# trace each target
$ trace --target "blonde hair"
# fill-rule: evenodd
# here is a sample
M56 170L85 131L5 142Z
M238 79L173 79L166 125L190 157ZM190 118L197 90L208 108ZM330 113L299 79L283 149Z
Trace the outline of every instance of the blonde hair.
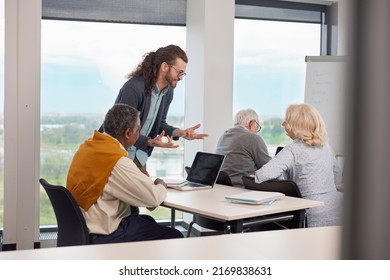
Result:
M327 133L324 121L319 113L313 106L306 104L293 104L288 107L286 111L285 120L285 127L290 130L295 137L301 140L306 144L310 146L323 146L327 140Z
M253 120L260 124L260 121L258 115L255 110L249 108L247 109L243 109L236 113L234 120L234 124L240 124L245 126L249 125L249 122Z

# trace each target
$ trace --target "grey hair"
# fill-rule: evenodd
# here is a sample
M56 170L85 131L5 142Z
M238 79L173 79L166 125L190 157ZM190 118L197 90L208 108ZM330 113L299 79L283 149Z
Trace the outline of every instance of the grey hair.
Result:
M104 131L113 137L117 139L122 136L125 131L129 128L133 129L136 127L139 116L139 111L132 107L128 105L124 104L115 104L107 113L105 117L104 124L103 122Z
M248 125L251 120L255 120L256 122L260 124L259 116L258 115L255 110L249 108L247 109L243 109L236 113L234 120L234 123L235 125L240 124L246 126Z

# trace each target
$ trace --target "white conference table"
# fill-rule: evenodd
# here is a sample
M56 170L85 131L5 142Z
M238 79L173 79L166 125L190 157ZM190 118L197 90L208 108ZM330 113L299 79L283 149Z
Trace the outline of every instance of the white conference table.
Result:
M172 189L168 189L167 199L161 205L172 209L171 226L174 226L175 214L175 210L191 213L224 222L231 227L231 232L241 232L243 225L245 219L257 218L260 222L261 218L264 220L276 215L291 211L323 206L324 202L286 196L281 199L276 201L270 205L256 205L232 203L225 199L226 196L247 192L250 190L241 188L215 184L212 189L189 191L180 191Z
M0 260L336 260L341 258L341 248L342 228L338 226L330 227L307 228L269 231L238 234L226 234L222 235L176 239L108 244L36 249L0 252Z

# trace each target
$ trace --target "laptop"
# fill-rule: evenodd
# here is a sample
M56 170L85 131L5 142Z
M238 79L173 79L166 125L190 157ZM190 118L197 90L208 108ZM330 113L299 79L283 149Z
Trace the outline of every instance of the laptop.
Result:
M225 157L224 155L209 153L201 152L197 152L186 179L182 178L177 179L167 178L165 179L163 178L169 188L183 191L192 190L211 189L214 185L217 180L220 170L224 161Z

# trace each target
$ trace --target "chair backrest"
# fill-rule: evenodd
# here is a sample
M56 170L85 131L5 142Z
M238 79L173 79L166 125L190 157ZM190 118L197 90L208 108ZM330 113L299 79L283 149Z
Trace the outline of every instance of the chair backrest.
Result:
M220 171L216 182L218 184L220 184L229 186L233 186L233 184L229 176L226 172L222 171Z
M230 186L233 186L233 184L228 174L225 172L221 170L219 173L216 183L219 184ZM189 173L190 169L190 167L189 166L185 166L185 170L187 174Z
M57 185L52 185L42 178L39 181L42 186L45 190L53 207L57 222L58 227L57 242L57 247L89 244L89 232L85 220L77 203L67 188Z
M275 155L276 155L285 147L283 146L278 146L276 149Z
M297 185L294 181L286 180L270 180L260 183L260 184L255 182L254 178L249 176L243 176L242 178L245 188L247 189L263 191L271 191L284 193L285 195L295 197L302 198L301 192L300 191Z
M270 180L260 183L256 183L253 177L247 176L243 176L242 178L244 185L246 189L262 191L271 191L284 193L287 196L302 198L301 193L297 185L294 181L288 180ZM280 222L279 224L286 228L299 228L306 227L307 221L306 209L291 211L294 215L294 219L290 221Z

